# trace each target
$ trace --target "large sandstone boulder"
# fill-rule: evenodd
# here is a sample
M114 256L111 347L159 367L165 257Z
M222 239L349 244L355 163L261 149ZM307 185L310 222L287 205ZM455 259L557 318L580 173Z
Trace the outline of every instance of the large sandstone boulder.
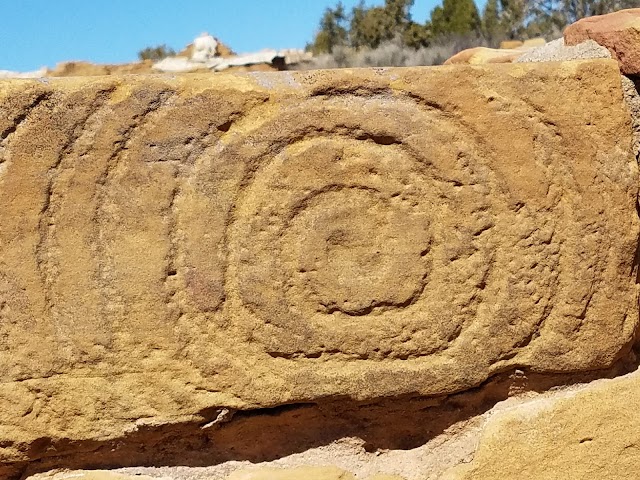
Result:
M412 396L445 396L480 386L492 376L517 367L544 374L590 371L609 367L628 352L639 320L633 258L638 236L636 164L630 149L631 129L615 61L603 60L559 64L332 71L238 76L142 77L0 82L0 474L9 479L37 459L39 468L159 461L168 442L176 448L204 449L212 432L223 432L216 454L236 459L233 440L223 434L242 412L342 400L356 402Z
M589 388L568 391L557 398L540 398L520 406L515 406L493 416L488 420L472 462L455 467L438 480L514 480L526 478L541 480L594 478L605 480L631 480L639 478L637 466L640 460L640 372L626 378L600 382Z
M566 28L564 32L564 39L567 46L577 45L588 40L593 40L608 49L614 58L618 60L622 73L636 75L640 74L640 8L620 11L604 15L584 18Z
M510 399L499 404L482 417L479 432L474 437L472 455L459 457L456 466L439 473L416 460L410 477L385 475L357 476L369 480L402 480L406 478L425 480L517 480L525 478L544 480L596 478L604 480L632 480L637 478L637 465L640 460L640 417L636 414L640 407L640 371L617 379L596 381L589 385L579 385L527 399ZM154 478L160 480L189 480L193 478L235 480L295 480L299 479L352 480L355 475L335 467L271 467L256 466L248 468L237 467L229 476L214 468L206 469L199 476L189 469L176 469L154 474ZM26 480L152 480L146 475L93 471L70 471L35 475ZM394 457L388 455L383 462L394 463ZM447 463L446 455L440 454L441 463ZM344 459L337 456L333 460L339 462Z

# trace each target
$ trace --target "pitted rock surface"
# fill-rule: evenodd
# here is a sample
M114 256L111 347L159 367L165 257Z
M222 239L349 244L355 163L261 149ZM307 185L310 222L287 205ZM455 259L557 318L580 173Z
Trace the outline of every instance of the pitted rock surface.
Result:
M638 320L634 256L638 237L636 164L631 151L630 119L624 108L617 64L609 59L561 64L482 66L210 76L71 79L3 82L0 87L0 459L5 464L71 453L83 442L126 437L164 424L209 424L224 412L335 398L366 400L411 394L431 396L446 395L479 386L496 373L518 367L537 372L571 373L608 367L628 351ZM69 441L53 452L50 443Z
M639 417L635 413L640 405L639 372L613 380L602 380L576 391L569 390L556 397L537 399L523 405L509 408L487 420L472 461L454 468L440 476L438 480L467 480L536 478L542 480L592 478L630 480L636 478L635 466L640 459ZM584 462L575 462L576 458L584 459Z

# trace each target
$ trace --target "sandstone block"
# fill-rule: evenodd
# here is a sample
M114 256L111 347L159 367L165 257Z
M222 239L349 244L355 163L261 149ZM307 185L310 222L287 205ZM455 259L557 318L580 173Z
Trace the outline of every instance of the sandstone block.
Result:
M477 451L471 463L459 466L446 473L440 480L454 480L512 479L533 478L541 480L596 478L606 480L630 480L638 477L637 465L640 460L640 417L637 413L640 408L640 375L635 373L624 378L601 381L580 391L568 391L559 398L541 398L492 416L485 428Z
M0 82L0 464L9 465L44 457L71 455L84 443L130 436L164 425L194 425L205 430L232 418L233 412L329 398L364 400L412 394L438 397L478 386L498 372L518 366L536 372L575 372L608 367L627 352L639 320L633 259L638 236L636 205L638 178L616 62L600 60L560 64L360 70L226 76L82 78Z
M479 64L500 63L511 63L525 53L521 50L509 49L495 49L483 47L474 47L460 52L445 61L445 65L456 64L470 64L475 65Z
M609 14L584 18L567 27L564 32L565 44L569 46L576 45L588 40L593 40L608 49L614 58L618 60L622 73L633 75L640 74L640 8L632 9L622 10Z

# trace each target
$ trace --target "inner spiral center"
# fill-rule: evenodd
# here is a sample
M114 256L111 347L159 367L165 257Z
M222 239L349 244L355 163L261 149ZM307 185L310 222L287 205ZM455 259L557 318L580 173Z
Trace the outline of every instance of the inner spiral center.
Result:
M312 199L296 216L291 225L295 238L303 239L298 248L297 256L298 272L304 288L317 302L318 311L326 313L340 312L351 315L367 314L378 308L396 308L409 304L421 291L426 274L426 268L423 256L429 245L428 229L423 217L419 218L412 214L411 209L369 190L353 188L346 188L341 190L325 192Z

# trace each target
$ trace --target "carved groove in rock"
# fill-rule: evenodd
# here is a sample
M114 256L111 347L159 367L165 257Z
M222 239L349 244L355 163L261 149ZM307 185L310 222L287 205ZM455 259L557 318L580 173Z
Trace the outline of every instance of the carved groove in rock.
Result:
M230 286L226 298L234 298L256 318L255 334L273 357L311 359L337 355L358 359L414 359L441 353L452 346L471 322L488 323L509 336L510 351L528 345L552 312L551 299L556 293L561 252L553 223L525 205L510 202L491 168L491 149L469 141L478 136L455 117L437 109L397 99L392 103L380 93L361 91L360 96L336 94L329 98L314 97L278 117L278 126L291 126L273 137L271 124L236 139L219 153L233 158L242 156L250 165L236 200L228 236ZM513 259L532 257L532 270L524 272ZM493 280L493 270L510 277L508 287ZM328 110L340 123L321 122L319 115ZM406 134L407 125L421 125L425 134ZM392 117L397 121L380 126L380 116ZM477 310L485 302L493 303L490 313ZM535 292L528 285L535 274L538 282ZM243 149L245 144L254 145L248 155ZM505 357L497 350L495 362ZM522 235L523 223L531 229ZM471 364L474 356L464 353Z

